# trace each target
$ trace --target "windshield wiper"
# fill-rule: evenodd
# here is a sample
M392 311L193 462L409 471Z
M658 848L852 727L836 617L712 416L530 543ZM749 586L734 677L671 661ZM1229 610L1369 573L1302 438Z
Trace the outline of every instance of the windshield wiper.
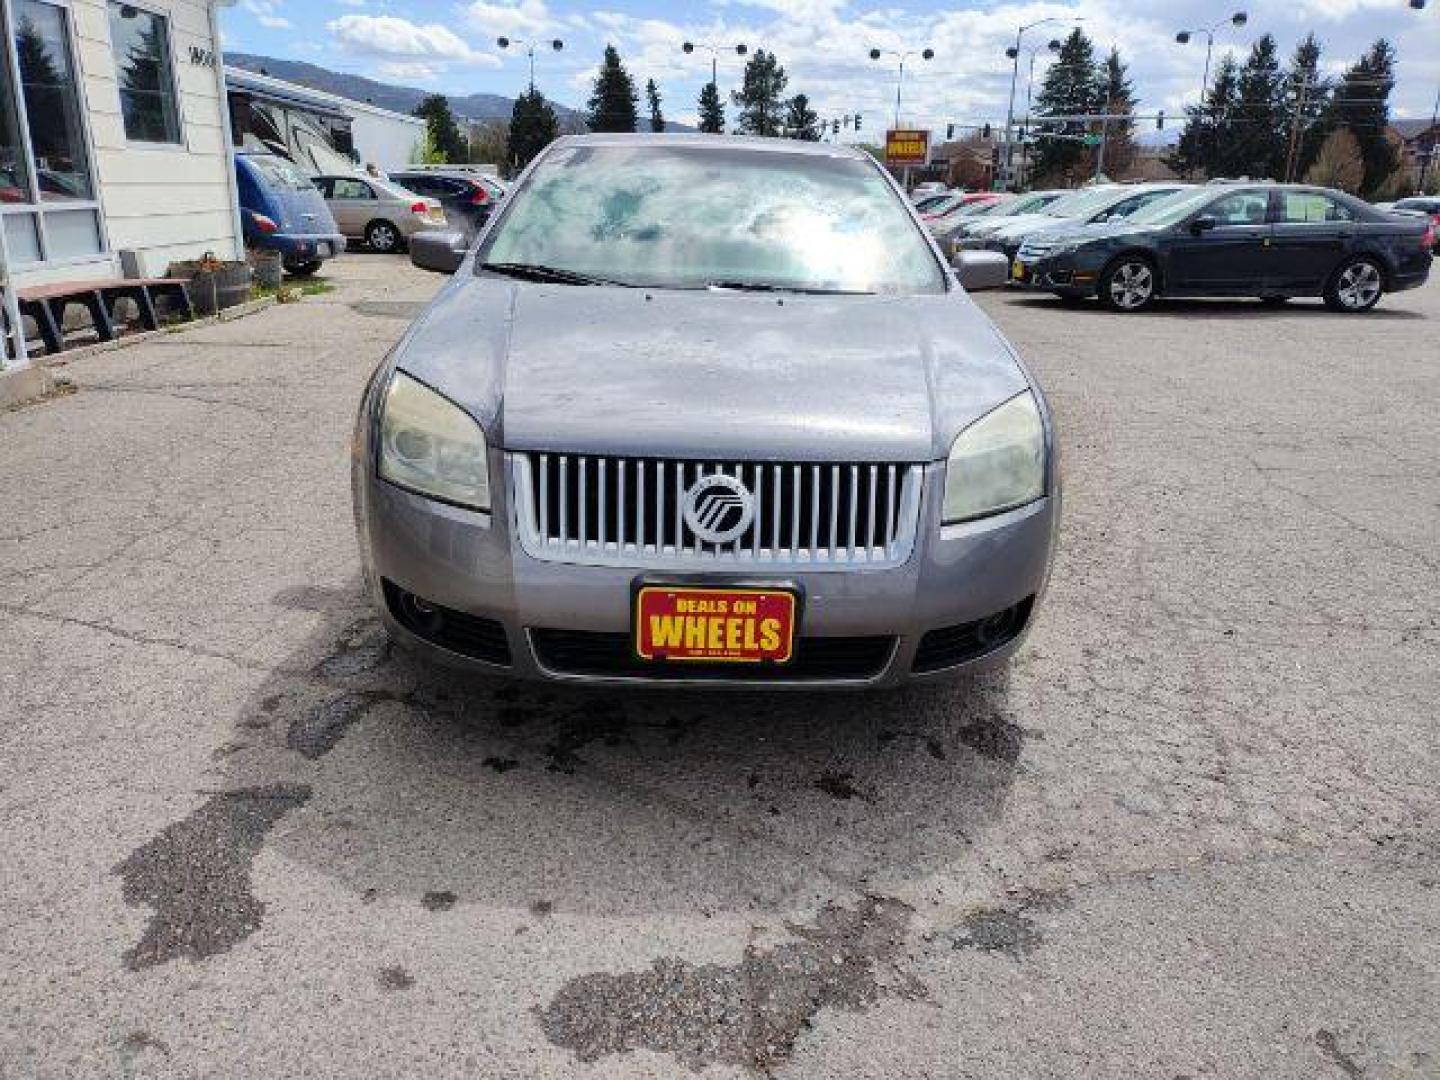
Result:
M759 292L782 292L817 295L871 295L870 291L821 288L738 280L718 280L707 282L706 287L711 289Z
M638 286L629 283L586 274L548 265L516 262L487 262L480 264L483 269L524 280L580 286L609 285L633 288Z

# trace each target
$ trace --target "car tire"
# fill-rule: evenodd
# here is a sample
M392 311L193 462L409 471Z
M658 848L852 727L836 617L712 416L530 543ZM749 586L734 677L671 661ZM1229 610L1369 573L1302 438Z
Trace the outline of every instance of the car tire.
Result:
M313 260L285 266L286 273L293 277L306 278L313 276L322 266L324 260Z
M1362 256L1346 260L1335 272L1326 286L1323 294L1324 302L1330 310L1353 314L1365 312L1374 307L1384 290L1384 271L1374 259Z
M367 225L365 232L365 244L374 252L385 254L399 252L403 243L402 236L398 227L388 220L376 220Z
M1151 305L1158 294L1158 280L1155 266L1148 258L1138 255L1128 255L1119 258L1109 265L1101 276L1098 288L1099 299L1109 310L1126 313L1138 311Z

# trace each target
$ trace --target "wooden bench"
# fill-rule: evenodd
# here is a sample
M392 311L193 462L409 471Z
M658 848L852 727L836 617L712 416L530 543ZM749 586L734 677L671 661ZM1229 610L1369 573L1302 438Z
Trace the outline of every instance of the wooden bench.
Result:
M15 293L21 316L30 316L35 320L48 354L60 353L65 347L63 327L66 312L71 306L80 305L88 311L94 330L102 341L113 341L117 336L114 317L114 304L123 299L133 300L139 309L140 321L146 331L160 328L155 301L164 300L172 310L180 310L187 318L193 316L193 308L186 288L188 281L176 278L148 278L59 282L22 288Z

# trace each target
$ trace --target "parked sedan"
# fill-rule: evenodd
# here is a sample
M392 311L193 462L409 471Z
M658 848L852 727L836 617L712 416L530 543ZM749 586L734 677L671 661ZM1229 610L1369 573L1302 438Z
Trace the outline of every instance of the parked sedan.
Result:
M1296 296L1322 296L1330 309L1358 313L1372 308L1383 293L1416 287L1427 280L1436 227L1422 216L1411 219L1381 211L1342 192L1300 185L1260 185L1201 189L1138 213L1114 226L1037 236L1022 245L1012 268L1015 282L1072 297L1094 295L1115 311L1136 311L1162 296L1253 296L1277 303Z
M473 237L485 223L504 195L505 188L496 178L470 171L443 172L438 170L407 170L391 174L392 179L417 193L440 201L453 225L463 228L467 235Z
M1007 342L965 293L879 164L847 146L712 136L595 134L553 141L523 175L476 248L372 378L358 413L352 476L365 579L387 629L402 644L446 662L540 679L617 683L832 687L886 686L1000 665L1018 650L1048 578L1060 501L1050 414L1040 390Z
M393 182L372 177L346 176L320 176L315 180L341 231L347 238L360 239L374 252L387 253L401 250L410 236L421 231L445 228L448 221L438 200L425 198Z

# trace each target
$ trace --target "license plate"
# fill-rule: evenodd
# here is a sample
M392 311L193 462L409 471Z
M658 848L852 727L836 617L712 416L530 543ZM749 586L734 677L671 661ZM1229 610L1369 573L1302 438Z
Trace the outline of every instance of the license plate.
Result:
M635 650L644 660L723 663L785 663L791 660L799 600L795 592L782 588L722 588L649 585L640 587L635 596Z
M1026 274L1026 265L1017 259L1012 263L1012 278L1017 281L1024 281Z

